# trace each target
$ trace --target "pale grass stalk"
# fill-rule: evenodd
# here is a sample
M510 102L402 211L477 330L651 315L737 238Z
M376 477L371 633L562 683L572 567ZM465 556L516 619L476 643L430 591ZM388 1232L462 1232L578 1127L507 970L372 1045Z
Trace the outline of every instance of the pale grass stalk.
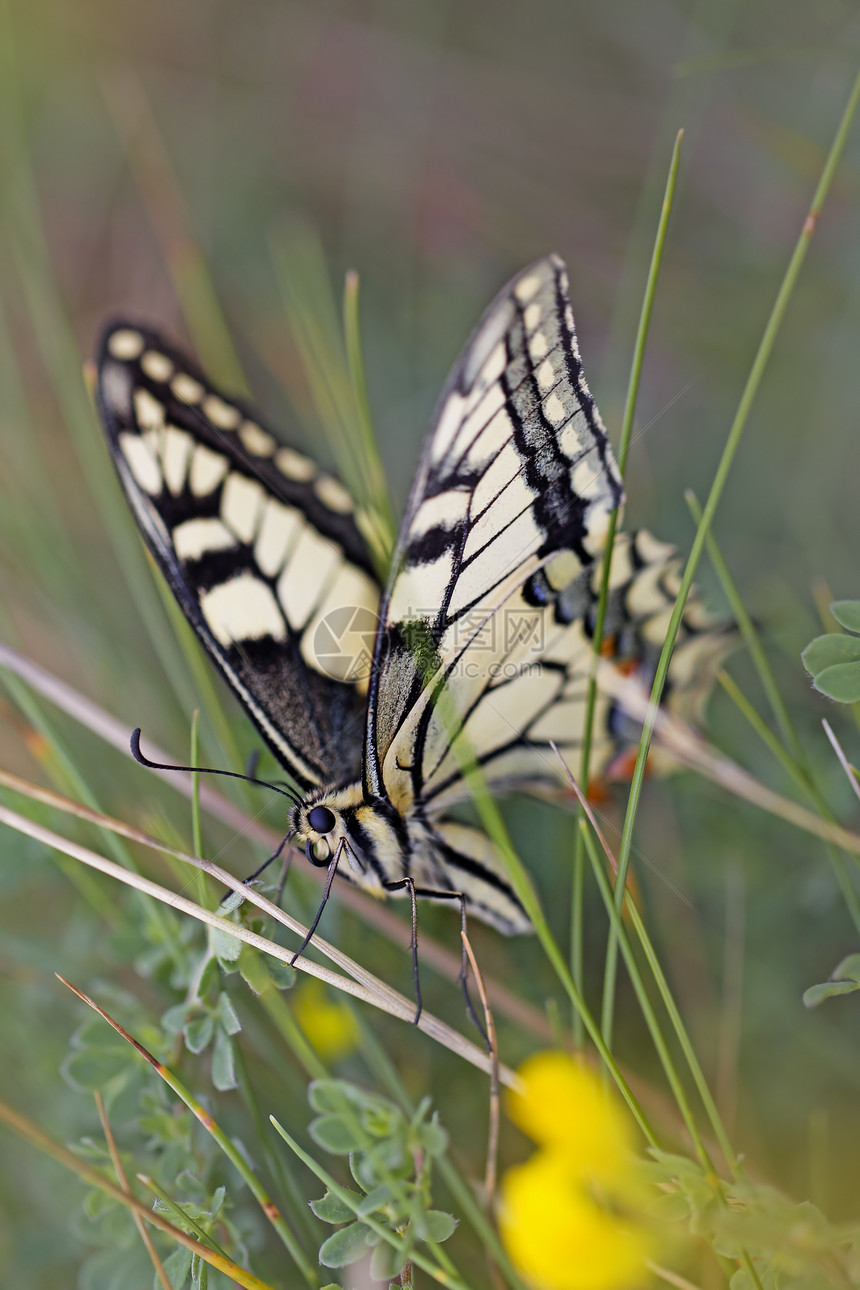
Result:
M828 739L832 746L843 770L856 796L860 799L860 787L857 777L844 751L827 719L822 719L822 724Z
M490 1105L487 1155L484 1186L486 1208L493 1212L496 1191L500 1114L498 1045L494 1021L483 978L473 949L466 932L462 931L461 936L483 1008L489 1049L492 1060L490 1075Z
M621 704L631 717L643 722L647 719L661 745L674 759L737 796L809 833L828 841L855 855L860 855L860 835L822 818L803 806L777 793L761 783L736 763L713 748L690 726L664 709L652 712L649 698L634 679L621 676L611 664L603 663L599 669L599 682L602 689Z
M319 1286L319 1280L304 1255L294 1234L266 1190L256 1172L213 1117L169 1068L161 1062L91 997L57 973L57 979L98 1015L138 1053L188 1108L230 1162L257 1202L264 1217L273 1227L311 1290ZM121 1184L128 1190L128 1185L100 1095L97 1091L95 1096L112 1159ZM152 1243L145 1228L135 1214L135 1220L149 1251ZM158 1269L162 1266L153 1248L150 1253ZM164 1290L172 1290L168 1282Z
M116 1143L101 1093L96 1089L94 1096L98 1113L108 1149L118 1182L126 1194L131 1195L131 1190ZM173 1290L148 1229L142 1217L136 1210L132 1210L132 1217L142 1242L153 1265L154 1270L163 1290Z
M88 1165L67 1148L54 1140L36 1124L5 1103L0 1103L0 1120L25 1140L77 1175L90 1186L97 1188L187 1249L224 1274L245 1290L275 1290L271 1285L197 1241L129 1192L110 1182L100 1170Z
M200 906L193 901L119 865L98 854L0 805L0 822L173 908L288 964L292 964L293 952L260 935ZM415 1010L414 1004L316 935L312 944L350 975L343 976L302 956L294 962L297 968L411 1025ZM167 853L207 873L220 883L241 895L303 939L308 929L263 896L211 862L178 852L137 831L131 831L136 835L131 839ZM418 1027L430 1037L478 1068L489 1073L492 1063L489 1055L432 1014L422 1013ZM500 1077L510 1088L518 1085L517 1077L508 1067L501 1067Z
M130 728L90 699L4 642L0 641L0 666L6 667L52 703L124 755L130 757L129 740ZM199 786L199 804L214 818L271 850L282 839L273 830L235 805L202 780ZM407 949L406 930L402 921L390 908L355 888L342 883L335 885L336 898L351 909L361 920L402 949ZM553 1042L553 1030L545 1014L518 996L500 982L488 977L486 983L490 1001L496 1010L543 1041ZM429 936L421 935L421 961L455 983L460 973L460 956ZM190 800L192 793L191 776L167 771L149 771ZM148 741L149 754L154 761L168 762L174 760L169 753ZM308 875L321 884L324 876L317 869L309 868ZM67 804L60 809L71 809L74 804Z

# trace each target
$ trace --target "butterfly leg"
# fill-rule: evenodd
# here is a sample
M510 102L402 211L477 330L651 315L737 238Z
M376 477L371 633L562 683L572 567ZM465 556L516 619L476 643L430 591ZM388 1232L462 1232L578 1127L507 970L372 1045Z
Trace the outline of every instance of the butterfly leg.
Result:
M484 1027L476 1011L468 989L468 976L469 966L465 940L467 929L467 902L464 893L455 891L442 891L420 888L415 890L417 896L438 899L459 900L461 917L461 967L458 979L464 998L467 1015L480 1034L489 1052L490 1050L489 1040Z
M249 885L275 861L279 858L292 835L291 829L281 840L276 849L256 870L243 879L243 885ZM280 904L281 895L288 875L292 856L288 856L283 873L279 882L277 904ZM232 898L241 894L233 890L228 890L218 904L222 906ZM242 903L241 898L237 904Z
M339 844L328 866L322 897L312 923L302 943L290 961L290 966L294 965L296 961L303 953L312 939L330 895L332 885L342 853L346 844L344 838Z
M387 891L408 890L412 906L412 928L411 947L413 962L413 972L417 1009L413 1024L418 1024L422 1010L422 1000L419 975L418 954L417 898L447 899L456 900L460 903L461 919L461 933L465 935L467 928L466 898L464 893L416 887L411 876L400 880L384 883ZM467 1014L481 1035L489 1051L489 1042L484 1028L474 1007L468 988L468 958L464 940L461 934L461 967L458 979L464 998Z
M414 880L410 875L402 879L383 883L386 890L393 892L405 889L408 890L411 904L411 947L413 970L413 977L416 1002L416 1012L412 1023L417 1026L423 1009L418 960L418 941L417 896Z

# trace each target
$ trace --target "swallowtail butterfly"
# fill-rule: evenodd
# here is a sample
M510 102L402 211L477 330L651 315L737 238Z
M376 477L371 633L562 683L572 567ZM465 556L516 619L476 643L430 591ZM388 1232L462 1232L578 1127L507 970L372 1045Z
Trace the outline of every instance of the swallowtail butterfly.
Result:
M483 832L451 818L450 809L469 796L463 761L474 755L491 789L543 793L564 789L552 740L576 770L582 734L597 591L608 520L624 498L610 444L583 375L563 263L552 255L525 269L504 288L484 314L449 377L419 462L386 586L377 581L360 515L343 485L274 435L247 405L216 390L194 364L150 329L123 321L106 329L98 360L98 403L118 476L145 540L196 633L269 747L301 790L289 816L294 838L314 862L379 895L391 890L435 898L459 896L472 913L509 935L530 929L494 845ZM651 676L679 585L675 551L642 531L616 537L603 652L620 667ZM667 702L688 716L699 711L727 642L695 597L688 604L671 669ZM639 732L605 695L598 700L591 770L607 772Z

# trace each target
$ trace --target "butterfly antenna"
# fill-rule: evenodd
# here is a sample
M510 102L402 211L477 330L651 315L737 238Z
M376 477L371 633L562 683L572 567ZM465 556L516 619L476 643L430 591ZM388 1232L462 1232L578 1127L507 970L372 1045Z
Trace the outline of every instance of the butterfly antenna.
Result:
M141 728L136 728L132 733L130 740L131 754L136 761L147 768L156 770L211 774L235 778L269 789L285 796L295 804L300 804L300 797L290 790L248 775L221 769L159 763L148 759L142 752L140 746Z

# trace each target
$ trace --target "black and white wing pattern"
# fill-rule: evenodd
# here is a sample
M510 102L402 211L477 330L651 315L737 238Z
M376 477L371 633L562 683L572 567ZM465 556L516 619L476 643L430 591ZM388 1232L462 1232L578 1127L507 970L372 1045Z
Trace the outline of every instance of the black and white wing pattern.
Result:
M519 768L503 768L503 747L520 737L540 713L576 701L571 657L589 663L583 623L592 571L604 545L609 516L623 501L622 488L608 439L582 372L563 263L553 255L529 267L504 288L483 317L450 377L421 460L400 533L392 581L385 601L371 688L365 756L365 789L405 811L415 802L428 805L435 786L455 773L451 712L477 758L502 779L520 778ZM564 639L546 647L553 606L563 592ZM525 675L517 669L529 650L548 664ZM561 671L551 666L558 652Z
M109 326L102 339L98 363L98 402L118 476L147 544L193 628L278 759L304 789L359 777L366 687L372 638L380 591L350 497L341 484L293 449L280 445L248 407L213 388L195 365L149 329L124 322Z
M490 306L459 361L445 393L422 459L399 539L393 582L386 598L369 714L365 764L366 790L388 799L399 809L435 817L470 794L463 767L473 756L494 790L559 791L564 774L550 743L578 770L592 660L592 640L607 522L623 496L610 445L582 373L563 264L551 256L519 274ZM678 562L673 549L644 532L616 536L602 652L618 667L650 686L678 589ZM664 700L687 717L702 708L717 666L734 641L732 633L719 629L694 596L687 605ZM603 694L598 693L590 765L594 777L621 769L620 755L639 739L639 728Z

